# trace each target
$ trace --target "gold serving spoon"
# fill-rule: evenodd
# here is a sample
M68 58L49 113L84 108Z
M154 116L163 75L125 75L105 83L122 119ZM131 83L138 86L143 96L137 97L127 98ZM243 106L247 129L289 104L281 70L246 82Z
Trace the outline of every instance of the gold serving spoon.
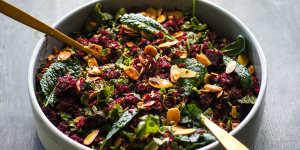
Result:
M86 53L94 55L96 58L100 58L100 53L94 50L84 46L75 40L74 40L58 30L51 27L46 24L35 18L23 11L8 3L3 0L0 0L0 12L13 19L19 22L37 30L53 37L57 39Z
M217 125L202 114L201 113L201 117L202 121L207 128L211 131L211 133L215 135L215 136L222 145L228 150L249 150L248 148L231 135L226 131Z
M23 11L8 3L2 0L0 0L0 12L1 12L7 16L20 22L39 31L51 36L63 42L80 50L89 54L93 54L96 58L100 58L100 54L96 51L83 46L83 45L69 37L63 33L51 27ZM201 115L202 119L203 122L208 129L215 135L218 140L226 149L231 150L249 150L249 149L232 136L225 131L203 115Z

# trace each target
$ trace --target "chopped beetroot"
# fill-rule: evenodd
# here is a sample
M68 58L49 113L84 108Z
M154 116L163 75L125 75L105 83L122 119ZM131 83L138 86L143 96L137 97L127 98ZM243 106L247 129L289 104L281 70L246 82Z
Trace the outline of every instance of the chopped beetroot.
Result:
M58 82L56 85L55 94L58 96L67 96L72 94L76 92L77 88L76 87L76 79L71 76L70 74L66 74L65 76L57 78Z
M223 56L224 54L220 51L213 50L211 49L207 49L205 52L206 55L211 62L213 66L218 66L223 63Z

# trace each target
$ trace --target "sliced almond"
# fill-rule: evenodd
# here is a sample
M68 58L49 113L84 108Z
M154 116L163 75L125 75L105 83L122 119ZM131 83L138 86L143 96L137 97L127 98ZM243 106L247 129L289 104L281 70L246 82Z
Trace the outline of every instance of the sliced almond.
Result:
M176 107L174 108L172 108L168 109L167 114L167 122L173 121L177 124L180 120L180 112L178 108Z
M67 51L60 51L60 53L58 55L57 59L60 60L66 60L70 58L72 54L71 52Z
M255 70L255 67L252 65L251 64L248 68L248 70L250 74L254 74Z
M172 42L167 42L163 43L158 46L160 48L170 48L170 47L175 45L179 42L177 41L170 41Z
M134 34L138 32L136 31L135 30L131 28L126 25L122 24L121 27L124 28L124 32L128 34Z
M157 11L157 16L160 16L162 13L162 8L159 8Z
M182 68L180 68L180 78L192 78L197 76L196 72L193 71L188 69Z
M47 57L48 61L49 61L53 60L56 56L52 54L51 54Z
M226 68L225 73L228 74L232 73L235 69L237 65L236 61L231 61L227 64Z
M174 17L178 19L184 18L183 17L183 15L181 11L169 11L167 14L169 19L170 18L174 18Z
M99 68L99 67L94 66L90 68L89 67L88 74L94 76L101 75L102 73L102 72Z
M174 131L173 135L177 136L178 135L186 135L193 134L196 130L197 129L189 128L187 129L178 129Z
M126 45L129 47L133 47L135 44L134 43L130 41L131 42L127 42Z
M177 65L172 65L171 69L170 70L170 77L172 82L177 82L177 81L180 77L180 72L181 74L180 69L180 67L179 69Z
M82 118L85 118L83 116L79 116L75 118L74 121L75 123L79 122Z
M140 109L144 107L144 105L143 107L144 103L145 102L141 101L137 103L137 108Z
M177 50L176 49L175 54L181 58L182 59L187 58L187 51L183 50Z
M183 31L178 31L180 32L175 32L172 36L175 38L181 37L184 33Z
M146 17L147 16L149 15L145 12L140 12L140 14Z
M179 78L192 78L197 76L196 72L193 71L188 69L182 68L178 68L178 66L176 65L172 65L171 69L170 70L170 74L171 80L172 82L176 82Z
M90 145L95 139L99 133L99 130L95 129L97 130L94 130L85 138L83 143L85 144L83 145Z
M212 63L211 62L205 54L201 53L199 54L197 54L196 57L197 61L206 66L210 66Z
M144 50L145 54L149 55L153 57L155 57L157 53L157 49L153 46L151 45L147 45Z
M231 123L231 126L232 130L233 130L241 123Z
M221 92L222 91L222 87L216 86L218 85L205 84L204 87L204 89L208 90L210 92L214 93Z
M244 54L240 54L238 57L238 63L239 63L244 66L246 66L247 65L249 60L248 61L248 57Z
M158 16L157 20L160 24L161 23L165 22L167 17L166 12L163 13L159 15Z
M129 66L125 66L124 68L124 72L132 79L134 80L138 80L138 79L140 75L140 73L133 67Z
M150 17L155 20L157 16L157 10L153 8L148 8L146 11L146 12L149 16Z
M217 98L220 98L223 94L223 90L221 91L217 94Z
M238 114L236 106L232 106L232 108L230 114L234 119L237 119L238 118Z
M116 148L120 146L122 142L122 138L120 137L115 141L114 146L115 148L116 146Z
M90 68L94 66L98 67L98 65L97 60L93 57L92 57L88 59L88 65Z
M169 80L157 78L149 78L148 82L152 87L157 88L168 88L173 86L173 85Z

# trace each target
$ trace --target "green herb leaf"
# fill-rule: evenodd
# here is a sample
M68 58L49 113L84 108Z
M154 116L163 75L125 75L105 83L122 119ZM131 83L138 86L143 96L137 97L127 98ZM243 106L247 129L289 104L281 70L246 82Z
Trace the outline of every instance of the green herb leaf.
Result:
M240 82L243 88L246 89L250 88L252 85L252 79L251 75L246 67L242 65L237 62L237 65L234 71L235 71L240 78ZM229 57L225 56L223 56L223 60L225 65L226 65L231 61L235 61Z
M210 108L208 108L208 110L207 108L203 114L206 116L207 116L211 117L213 114L213 110Z
M179 83L182 88L184 89L184 93L183 94L187 96L191 95L193 87L197 87L198 86L203 82L205 74L207 73L207 68L203 65L194 59L187 58L189 59L177 59L173 61L172 60L172 64L184 64L184 66L183 68L189 69L197 73L197 77L191 78L187 78L179 79Z
M122 24L124 24L133 29L140 32L144 32L149 34L153 36L154 35L158 33L160 30L165 36L165 37L171 40L176 40L172 36L168 34L168 32L161 24L149 17L146 17L140 14L139 14L129 13L131 14L126 14L121 17L120 20Z
M181 118L180 123L185 124L192 124L193 126L202 127L203 125L201 120L201 116L202 110L199 108L194 104L188 104L182 109L181 114ZM198 121L193 121L196 120Z
M116 12L115 17L115 21L119 20L121 17L122 16L125 14L126 14L126 9L125 8L121 8Z
M244 97L243 98L238 100L239 103L244 104L255 104L256 98L255 96L248 96L248 95Z
M113 120L117 120L123 111L123 108L119 105L121 104L115 104L111 110L110 110L108 114L108 118L112 119Z
M108 13L102 12L102 5L101 3L97 3L95 6L93 11L95 11L91 14L93 14L93 19L94 19L99 23L103 23L104 21L108 21L113 19L112 15Z
M159 146L156 142L152 141L144 147L144 150L156 150L160 147Z
M230 44L226 46L222 49L221 50L223 53L229 56L237 56L242 53L245 49L245 39L242 35L238 35L236 41L235 41Z
M147 137L151 134L156 133L160 130L160 126L159 122L160 124L159 118L160 117L156 116L149 114L151 115L146 115L142 117L141 118L142 121L140 121L136 130L136 137L138 138L143 137Z
M134 117L138 112L137 109L130 109L126 111L125 111L121 116L117 122L113 123L112 129L109 131L106 137L106 140L108 140L115 134L129 123Z
M70 74L76 78L80 77L81 73L80 72L81 66L78 60L67 60L65 61L58 61L51 64L51 65L43 75L40 82L41 88L46 98L44 105L46 106L49 104L54 105L58 100L54 93L55 93L55 87L57 83L57 78L60 77L64 76L65 74L69 72Z

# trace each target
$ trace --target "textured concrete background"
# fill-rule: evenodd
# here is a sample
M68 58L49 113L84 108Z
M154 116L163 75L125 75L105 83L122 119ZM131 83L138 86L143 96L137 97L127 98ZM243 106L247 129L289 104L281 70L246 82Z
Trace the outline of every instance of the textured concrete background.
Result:
M214 0L213 1L230 11L238 17L249 27L260 42L268 62L268 88L265 98L264 106L260 116L259 123L255 126L257 134L253 139L254 140L249 146L253 149L257 149L277 150L286 149L290 150L299 149L300 143L299 137L300 133L300 99L300 61L300 53L299 49L300 45L300 9L300 5L299 0ZM27 92L27 72L29 60L33 49L38 40L44 35L10 19L0 14L0 120L0 137L1 149L21 150L36 150L43 149L37 136ZM7 0L10 2L48 24L52 24L66 13L75 8L89 1L87 0Z

